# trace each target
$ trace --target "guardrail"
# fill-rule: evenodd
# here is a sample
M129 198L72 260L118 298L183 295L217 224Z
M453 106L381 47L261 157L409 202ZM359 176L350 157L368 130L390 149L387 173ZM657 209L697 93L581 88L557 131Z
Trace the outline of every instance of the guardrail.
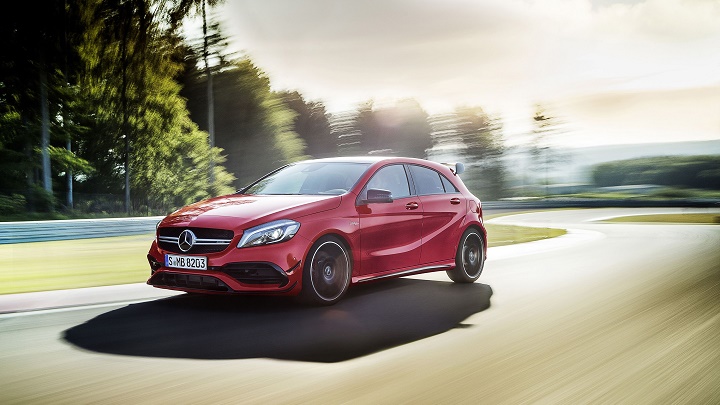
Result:
M149 217L118 218L98 219L62 220L11 222L0 222L0 244L5 244L104 237L132 235L154 232L157 223L163 216ZM720 201L712 199L704 200L632 200L564 199L549 199L547 200L496 201L483 202L483 209L487 211L492 210L514 210L560 208L643 207L720 207Z
M663 200L621 199L614 200L594 199L566 198L552 198L550 199L524 200L490 201L482 201L482 206L483 210L511 210L565 208L648 208L667 207L690 208L720 208L720 200L712 199Z
M0 222L0 244L6 244L47 241L92 238L99 238L113 236L121 236L141 234L154 232L157 222L163 218L161 215L154 217L143 217L69 220L29 221L17 222Z

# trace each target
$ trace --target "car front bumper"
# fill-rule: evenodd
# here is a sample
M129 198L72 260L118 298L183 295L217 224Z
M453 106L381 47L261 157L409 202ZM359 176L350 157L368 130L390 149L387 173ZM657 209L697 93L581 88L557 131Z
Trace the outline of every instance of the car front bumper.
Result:
M151 269L151 276L146 283L159 288L213 294L242 294L297 295L300 291L302 272L302 260L308 248L308 242L301 237L297 236L291 240L277 244L239 249L235 247L236 240L222 252L200 255L186 255L207 257L207 270L195 270L167 267L165 263L165 254L171 253L160 248L154 241L147 256Z

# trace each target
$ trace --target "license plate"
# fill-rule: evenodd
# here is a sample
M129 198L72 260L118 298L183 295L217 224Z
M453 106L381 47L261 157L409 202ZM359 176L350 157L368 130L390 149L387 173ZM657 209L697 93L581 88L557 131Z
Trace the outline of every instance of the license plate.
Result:
M202 270L207 270L207 257L197 256L187 256L167 254L165 256L165 266L167 267L187 269Z

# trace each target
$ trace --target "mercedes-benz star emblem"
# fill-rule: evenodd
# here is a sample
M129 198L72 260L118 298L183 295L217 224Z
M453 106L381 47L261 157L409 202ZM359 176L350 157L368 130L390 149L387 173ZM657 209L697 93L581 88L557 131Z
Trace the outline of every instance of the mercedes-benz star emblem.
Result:
M178 245L181 251L186 252L190 250L193 246L196 240L196 236L192 231L188 230L184 230L179 236L178 241Z

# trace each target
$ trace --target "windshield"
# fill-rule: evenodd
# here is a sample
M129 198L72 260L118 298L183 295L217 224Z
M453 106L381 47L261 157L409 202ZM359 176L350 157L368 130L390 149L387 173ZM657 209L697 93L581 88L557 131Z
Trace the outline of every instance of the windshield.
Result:
M290 165L258 181L244 190L244 194L265 195L339 195L345 193L354 186L370 164L366 163L320 162L308 162Z

